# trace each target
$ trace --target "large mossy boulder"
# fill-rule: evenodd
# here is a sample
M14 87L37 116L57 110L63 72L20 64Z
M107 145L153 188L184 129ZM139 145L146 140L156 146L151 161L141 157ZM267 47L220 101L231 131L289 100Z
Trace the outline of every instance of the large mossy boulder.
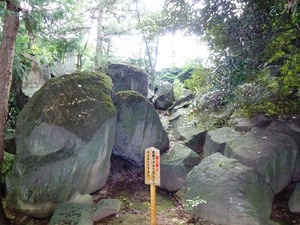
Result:
M112 78L113 84L113 89L114 93L116 93L120 91L124 91L129 90L138 92L147 98L148 94L149 78L148 74L140 68L127 64L123 64L119 63L121 64L110 64L107 71L108 75Z
M249 167L251 167L267 181L275 193L278 193L286 187L291 181L294 171L297 153L297 144L287 135L269 130L265 130L258 128L253 128L250 132L245 134L238 138L227 143L224 152L225 156L236 159L243 164Z
M199 217L215 224L230 225L265 225L276 224L268 219L271 213L273 198L273 192L265 180L251 168L243 165L236 160L227 158L219 153L215 153L202 160L199 165L195 166L188 175L185 186L177 192L177 194L186 208L188 210L197 217Z
M16 145L17 159L6 180L7 190L7 200L10 206L34 216L42 218L51 215L59 203L68 201L75 192L83 194L95 192L104 186L109 175L110 167L110 161L116 126L116 111L111 98L112 81L108 76L98 73L85 72L62 76L49 80L29 101L19 115L16 130Z
M169 145L169 139L167 134L163 127L159 117L152 104L147 99L137 92L131 91L122 91L124 92L119 92L115 95L114 100L115 106L117 110L117 127L114 147L113 152L116 155L120 156L125 159L131 161L138 166L142 166L144 161L144 150L150 147L154 147L160 150L161 153L168 149Z

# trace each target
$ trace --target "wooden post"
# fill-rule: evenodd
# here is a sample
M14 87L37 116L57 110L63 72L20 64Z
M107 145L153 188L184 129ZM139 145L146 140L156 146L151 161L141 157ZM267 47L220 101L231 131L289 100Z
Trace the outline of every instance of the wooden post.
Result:
M151 215L151 225L156 225L156 186L154 185L150 185L150 199Z
M151 213L150 211L151 221L151 225L156 225L156 186L160 186L160 152L157 148L152 147L145 150L145 184L151 185L150 186L150 207Z

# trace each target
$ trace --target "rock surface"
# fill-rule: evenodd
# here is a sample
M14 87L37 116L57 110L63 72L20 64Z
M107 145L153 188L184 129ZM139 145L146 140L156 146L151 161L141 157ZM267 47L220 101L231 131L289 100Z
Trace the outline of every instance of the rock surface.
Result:
M106 217L116 214L120 211L121 207L121 201L117 199L103 199L99 201L95 207L95 211L93 217L93 221L97 221Z
M178 140L183 141L184 145L188 147L198 153L201 153L202 151L205 140L206 131L205 129L197 128L196 124L192 123L194 122L189 119L189 109L185 108L180 108L182 109L178 109L176 113L172 114L171 116L167 118L164 124L168 127L169 133L174 136L175 139Z
M251 167L261 175L268 182L275 193L278 193L290 183L294 171L297 152L297 147L294 141L288 136L284 134L260 129L261 128L253 128L250 132L245 134L239 138L227 143L224 152L225 156L236 159L244 165Z
M296 213L300 213L300 184L299 182L296 186L294 191L288 202L289 210L292 212Z
M241 132L248 132L254 127L264 128L268 126L271 122L271 120L266 116L262 114L257 114L259 115L256 115L251 118L236 118L234 122L237 123L234 125L234 129Z
M203 149L203 157L206 157L214 153L219 152L224 155L224 151L226 142L231 141L241 136L241 134L233 129L228 127L225 127L207 132Z
M29 97L33 97L31 96L44 85L51 77L49 69L45 66L38 62L35 58L31 56L27 56L31 63L32 64L30 70L26 76L24 76L24 78L22 82L22 90L25 95Z
M40 218L47 217L53 213L58 204L68 201L74 193L78 192L82 194L95 192L104 186L109 175L110 169L110 160L116 125L116 111L111 98L112 83L110 78L103 74L86 72L77 74L67 75L52 79L43 86L29 101L19 115L16 131L17 160L6 180L8 201L11 206L33 216Z
M161 87L160 86L155 94L154 102L154 106L159 109L165 110L172 106L175 100L174 92L173 89L173 85L169 83L164 83Z
M170 151L165 154L161 155L161 185L160 187L169 191L176 191L180 189L185 183L187 175L194 166L198 165L201 160L201 157L193 151L185 146L181 144L176 144Z
M256 173L252 168L244 166L236 160L227 158L219 153L216 153L204 159L203 159L199 165L194 167L187 176L187 181L184 187L177 192L177 194L187 208L189 200L194 203L190 206L190 211L196 216L216 224L229 225L233 224L238 225L263 225L276 224L269 219L273 198L273 194L270 188L263 178ZM207 203L200 203L199 197L204 199Z
M132 91L123 91L116 94L114 98L114 102L117 110L117 125L115 141L113 152L116 155L120 156L125 159L130 161L139 166L143 166L144 158L144 151L146 148L153 147L158 148L162 153L168 149L169 145L169 139L167 134L163 127L159 117L152 104L148 102L148 100L139 93Z
M68 225L66 224L75 225L93 225L92 214L92 203L93 205L92 196L87 194L85 195L78 195L69 201L59 205L59 206L52 217L50 222L49 225Z
M112 79L114 85L112 90L116 93L120 91L124 91L129 90L138 92L147 98L148 94L149 79L148 74L141 69L127 64L113 64L109 65L107 73Z
M168 108L168 112L171 114L175 113L178 109L183 108L184 108L188 107L191 103L192 99L196 96L192 93L190 93L188 92L184 97L180 99L175 102L174 103L173 105Z
M297 157L295 165L295 168L293 176L293 181L298 182L300 181L300 120L298 119L293 119L288 121L280 120L273 120L270 125L265 129L285 134L289 136L294 140L297 145L298 149Z

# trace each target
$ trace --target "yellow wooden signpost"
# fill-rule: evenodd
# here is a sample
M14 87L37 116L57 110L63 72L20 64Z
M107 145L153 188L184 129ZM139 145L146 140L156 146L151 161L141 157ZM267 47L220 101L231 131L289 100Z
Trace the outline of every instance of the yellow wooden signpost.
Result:
M151 218L151 225L156 225L156 186L160 186L160 151L154 147L150 147L145 150L145 184L151 185L150 186L150 198Z

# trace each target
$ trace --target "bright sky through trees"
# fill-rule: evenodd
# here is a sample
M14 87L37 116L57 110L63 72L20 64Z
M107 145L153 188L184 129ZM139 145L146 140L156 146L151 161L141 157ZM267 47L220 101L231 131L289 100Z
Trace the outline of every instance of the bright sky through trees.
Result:
M158 71L164 68L168 68L174 66L184 66L187 62L192 61L205 61L208 57L208 48L204 44L200 42L199 37L192 35L187 36L180 32L176 32L175 34L168 34L161 36L159 40L157 64L155 69ZM130 58L134 58L137 59L144 56L146 50L145 43L141 34L132 34L128 35L124 35L116 36L111 38L111 49L115 56L129 61ZM161 10L163 5L163 1L159 0L155 0L151 1L147 0L141 0L141 9L143 8L148 11L156 12ZM92 29L91 38L92 42L96 41L96 26L91 25Z

